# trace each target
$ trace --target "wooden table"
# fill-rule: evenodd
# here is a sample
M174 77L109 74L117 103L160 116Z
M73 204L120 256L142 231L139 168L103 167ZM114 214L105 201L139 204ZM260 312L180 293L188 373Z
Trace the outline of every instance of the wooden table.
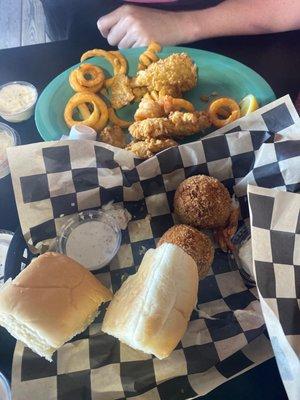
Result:
M287 33L252 37L241 37L223 38L201 41L188 46L216 52L236 59L252 68L265 78L279 97L289 93L294 101L300 88L300 53L299 49L300 37L300 31ZM85 37L76 42L65 41L4 50L0 50L0 84L10 81L17 80L29 81L35 85L40 93L50 80L71 65L77 63L81 55L85 50L96 47L107 48L107 43L99 37ZM220 387L204 397L205 400L220 399L236 400L259 399L282 400L286 399L286 395L282 385L274 359L265 363ZM0 180L0 229L7 229L15 231L19 223L13 193L10 176ZM4 330L0 328L0 369L10 378L12 355L14 342ZM41 141L34 123L34 118L30 120L19 124L11 124L19 133L23 144Z

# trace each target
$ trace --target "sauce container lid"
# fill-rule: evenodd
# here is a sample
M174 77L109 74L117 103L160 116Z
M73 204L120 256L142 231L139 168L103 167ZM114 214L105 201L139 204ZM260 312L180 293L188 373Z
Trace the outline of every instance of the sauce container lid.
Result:
M58 251L72 258L81 264L86 268L90 270L96 270L105 266L113 259L120 247L121 243L121 232L114 219L104 211L98 210L86 210L71 217L62 228L57 240L57 247Z
M9 126L5 124L0 122L0 179L8 175L9 173L9 168L7 156L6 152L6 148L2 149L1 146L1 141L4 140L5 136L9 136L11 139L11 144L7 147L11 147L16 146L20 144L20 138L17 132Z

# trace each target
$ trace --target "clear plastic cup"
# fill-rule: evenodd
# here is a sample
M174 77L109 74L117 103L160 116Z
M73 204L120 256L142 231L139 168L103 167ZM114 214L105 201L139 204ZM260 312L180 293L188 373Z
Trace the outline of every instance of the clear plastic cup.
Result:
M11 393L10 387L8 382L2 373L0 371L0 399L3 400L12 400Z
M0 179L8 175L9 173L9 169L8 160L6 152L7 147L11 147L20 144L20 138L17 132L6 124L0 122Z
M107 265L114 257L120 248L121 242L121 232L114 219L104 211L96 210L87 210L71 217L62 228L58 240L57 247L59 252L64 254L75 260L85 267L90 270L97 270Z
M0 108L0 116L7 121L12 122L20 122L24 121L28 119L33 115L36 102L38 97L38 93L36 87L30 83L23 81L12 81L14 82L9 82L1 86L0 87L0 99L1 97L1 90L11 85L15 85L16 84L28 87L28 88L32 89L34 95L32 101L31 101L23 106L22 108L17 111L8 111Z

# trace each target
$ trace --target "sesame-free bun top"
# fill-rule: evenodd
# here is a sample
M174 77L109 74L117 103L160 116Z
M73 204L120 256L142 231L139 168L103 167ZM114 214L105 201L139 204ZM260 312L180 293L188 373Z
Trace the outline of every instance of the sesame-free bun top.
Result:
M212 229L224 227L228 221L231 210L231 200L229 192L221 182L214 178L204 175L197 175L186 179L177 188L174 199L174 208L176 213L179 217L181 222L199 228L207 228Z
M0 325L4 326L15 338L22 341L35 352L49 360L50 360L54 351L77 334L81 332L93 321L97 314L99 305L111 299L113 294L97 280L91 273L78 263L70 258L61 254L48 252L35 259L11 282L7 282L0 291Z
M201 280L205 277L212 263L214 255L214 248L212 243L209 237L205 234L190 226L182 224L179 224L172 227L166 231L159 241L158 246L162 245L164 243L170 243L176 245L180 247L196 261L199 277Z

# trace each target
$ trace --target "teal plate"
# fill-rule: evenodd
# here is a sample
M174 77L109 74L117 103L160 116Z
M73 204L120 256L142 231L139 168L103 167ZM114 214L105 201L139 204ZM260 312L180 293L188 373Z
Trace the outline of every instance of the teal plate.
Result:
M215 92L219 95L233 98L239 102L242 98L248 94L253 94L257 99L260 105L262 106L276 99L274 92L265 80L250 68L230 58L214 53L201 50L179 47L166 47L160 54L160 58L165 58L171 54L184 52L190 55L198 67L198 82L197 87L185 94L185 98L192 102L198 110L207 108L207 103L201 102L200 96L205 95L209 95ZM63 115L66 103L74 93L69 84L68 78L71 71L79 65L75 65L62 73L49 83L40 96L37 103L35 113L35 120L37 128L42 138L46 141L59 140L63 134L68 134L69 130L64 121ZM136 75L139 54L145 49L132 49L121 51L128 60L129 70L129 76ZM110 64L103 58L96 57L86 61L102 67L105 71L107 76L112 75L112 69ZM117 112L120 117L131 121L137 104L133 104L125 107ZM196 140L195 135L188 140Z

